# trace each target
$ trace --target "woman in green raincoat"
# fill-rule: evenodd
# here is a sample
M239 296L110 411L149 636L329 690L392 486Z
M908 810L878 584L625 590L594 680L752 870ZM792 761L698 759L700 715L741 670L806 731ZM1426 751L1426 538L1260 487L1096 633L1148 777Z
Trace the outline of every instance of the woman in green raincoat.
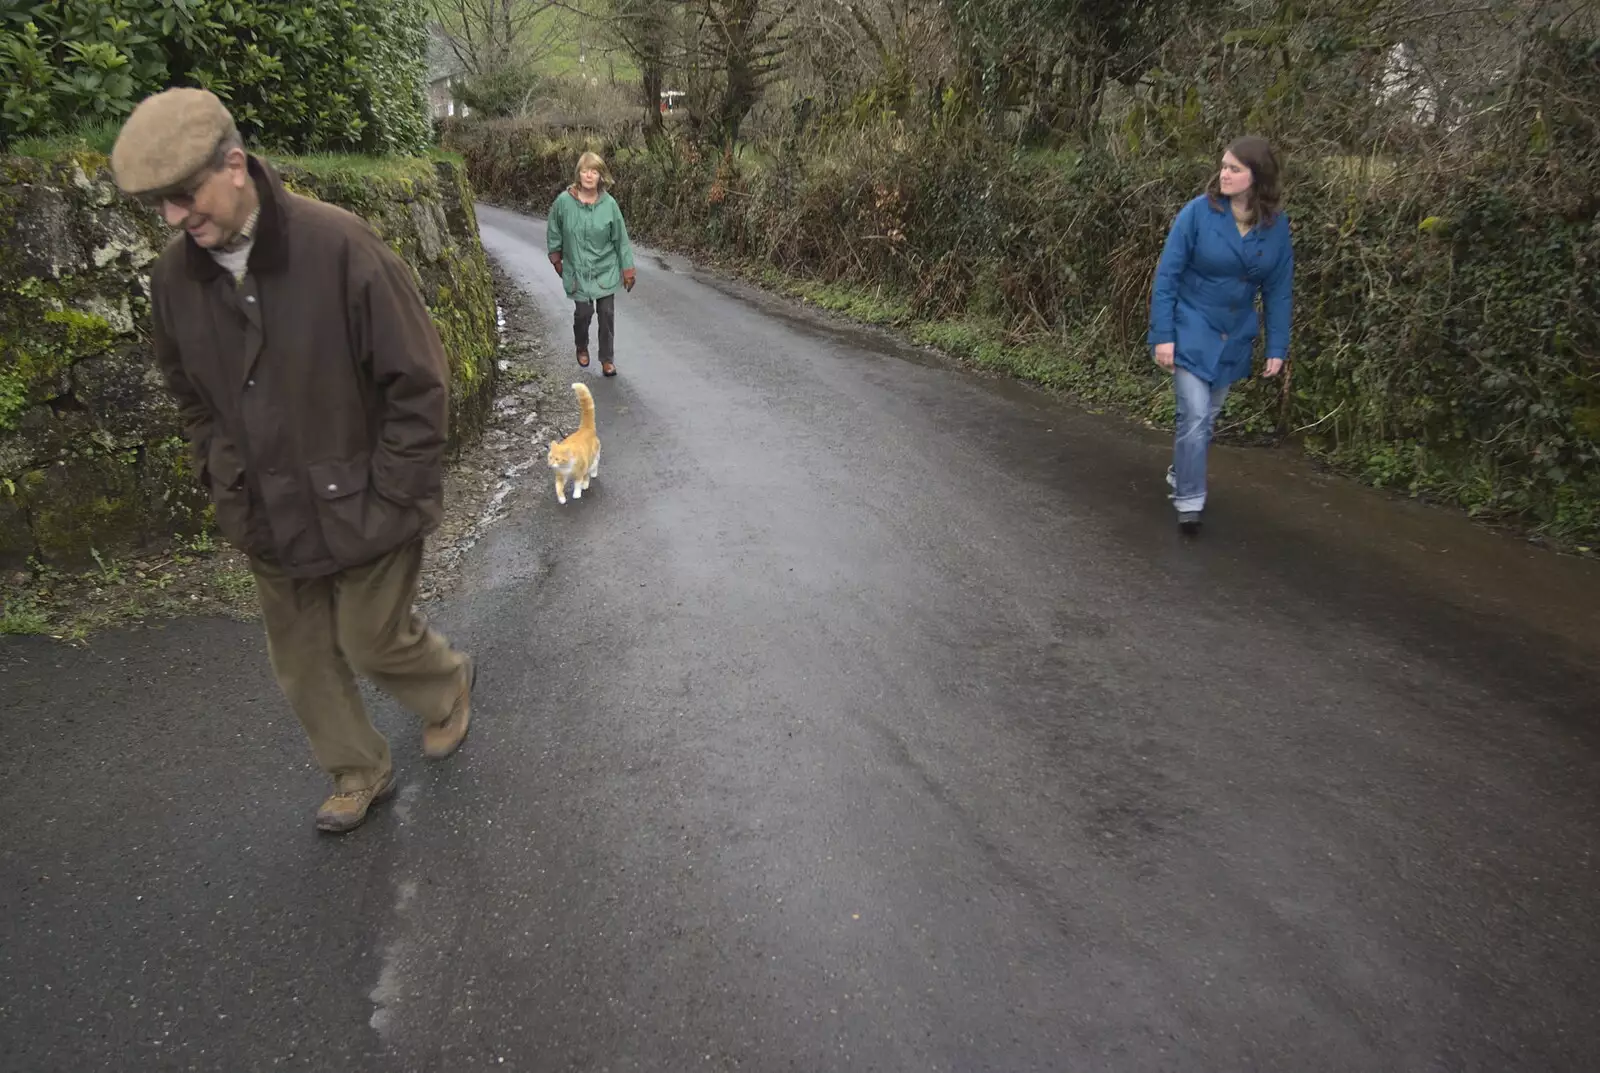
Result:
M547 245L550 262L563 281L566 293L575 303L574 334L578 365L587 368L591 362L588 348L589 326L597 310L599 315L599 354L603 375L614 376L614 298L619 287L631 292L635 279L633 251L620 207L603 186L612 180L608 168L598 153L586 152L579 159L574 183L556 198L548 214Z

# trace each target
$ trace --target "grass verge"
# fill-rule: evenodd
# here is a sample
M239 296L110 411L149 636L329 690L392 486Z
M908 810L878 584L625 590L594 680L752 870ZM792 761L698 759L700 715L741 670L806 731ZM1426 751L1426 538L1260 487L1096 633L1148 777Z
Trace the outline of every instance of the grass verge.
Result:
M767 266L745 271L765 287L794 296L804 302L867 324L895 329L919 345L932 348L971 367L1003 374L1068 394L1095 409L1116 409L1155 424L1173 421L1173 402L1166 378L1150 372L1142 349L1132 353L1108 340L1105 324L1092 324L1071 338L1018 334L997 321L976 317L936 320L916 318L906 297L879 289L869 290L848 285L797 279ZM1238 429L1228 429L1225 410L1223 434Z
M882 288L869 288L797 278L767 265L719 260L718 265L770 290L861 323L892 329L969 367L1007 375L1065 394L1094 412L1118 412L1156 428L1171 429L1176 415L1168 377L1156 371L1143 347L1118 346L1104 321L1084 325L1069 338L1018 335L999 323L974 317L940 320L918 319L907 297ZM1368 449L1329 450L1314 437L1293 442L1311 461L1345 477L1394 494L1466 514L1478 522L1560 552L1593 558L1600 552L1593 544L1499 522L1463 505L1457 481L1442 474L1418 446L1415 458L1392 458ZM1229 399L1217 426L1218 441L1254 444L1282 442L1270 429L1258 428L1260 405L1237 391ZM1486 489L1496 486L1491 474L1479 480Z
M208 614L248 620L257 616L254 583L244 557L203 535L152 554L101 560L96 568L72 573L35 562L30 568L0 579L0 636L37 635L75 643L102 629L134 625L177 615Z
M316 176L349 175L360 177L415 180L430 175L433 163L441 158L465 166L459 154L438 148L421 157L381 157L339 153L287 154L253 148L255 152L276 163L294 166ZM121 128L120 122L101 120L84 124L72 131L52 136L20 139L7 147L6 154L49 162L86 154L109 157Z

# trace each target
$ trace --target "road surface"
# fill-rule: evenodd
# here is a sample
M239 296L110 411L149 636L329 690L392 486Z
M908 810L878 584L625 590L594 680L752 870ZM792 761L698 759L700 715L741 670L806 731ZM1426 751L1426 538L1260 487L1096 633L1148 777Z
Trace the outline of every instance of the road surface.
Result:
M801 1071L1589 1071L1600 1053L1600 711L1600 572L1328 478L1271 452L1219 450L1206 534L1184 542L1164 497L1165 437L942 362L641 249L639 287L618 301L619 378L590 371L605 454L591 493L562 508L537 469L511 513L472 553L463 589L436 618L482 665L473 735L453 762L426 766L407 717L380 700L374 711L396 747L401 793L350 837L317 837L310 822L324 785L271 682L257 626L199 619L98 637L83 649L12 638L0 647L6 748L0 751L0 1067L10 1070ZM556 384L579 376L541 222L483 208L484 243L550 316Z

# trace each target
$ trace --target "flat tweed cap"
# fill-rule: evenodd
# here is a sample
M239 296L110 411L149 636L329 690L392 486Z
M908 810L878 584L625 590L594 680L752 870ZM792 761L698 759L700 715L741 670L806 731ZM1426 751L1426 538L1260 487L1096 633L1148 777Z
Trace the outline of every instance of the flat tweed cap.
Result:
M118 186L126 193L133 196L167 191L180 185L208 164L221 138L234 128L234 121L223 102L209 91L193 88L173 88L148 97L135 108L121 129L111 155L111 167Z

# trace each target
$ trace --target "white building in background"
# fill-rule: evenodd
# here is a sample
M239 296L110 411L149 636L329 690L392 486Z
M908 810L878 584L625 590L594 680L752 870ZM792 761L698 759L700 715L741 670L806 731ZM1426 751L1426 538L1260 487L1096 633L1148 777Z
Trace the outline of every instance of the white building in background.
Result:
M460 88L465 76L465 69L451 45L449 37L438 23L430 23L427 56L428 93L430 112L434 120L467 115L468 109L460 101Z
M1384 104L1398 104L1408 109L1413 122L1429 126L1438 120L1440 112L1437 91L1413 48L1409 43L1399 42L1389 48L1379 76L1377 99Z

